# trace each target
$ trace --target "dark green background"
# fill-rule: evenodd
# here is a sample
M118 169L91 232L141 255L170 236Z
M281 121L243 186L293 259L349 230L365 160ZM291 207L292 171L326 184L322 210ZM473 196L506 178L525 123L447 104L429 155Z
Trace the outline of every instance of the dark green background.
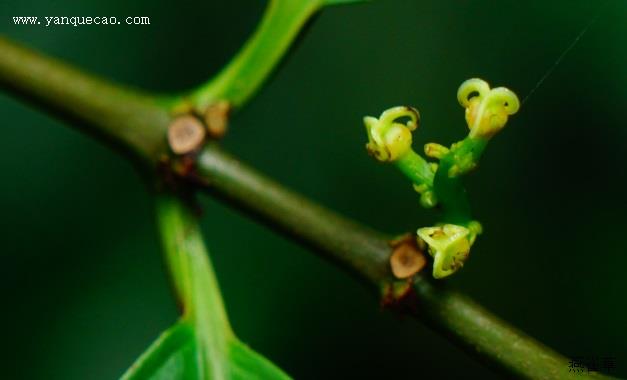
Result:
M433 222L432 215L419 207L417 195L398 172L367 157L361 117L398 104L414 105L421 110L423 123L415 138L416 146L433 140L448 144L466 134L463 112L454 95L460 82L474 75L515 90L522 99L603 5L608 3L594 24L487 150L480 168L467 181L475 212L485 229L465 269L448 281L506 320L568 356L614 356L618 375L627 376L627 257L626 253L627 129L627 4L623 1L386 1L328 9L316 18L283 65L251 104L234 118L224 146L260 170L316 200L358 220L388 232L410 231ZM111 379L120 375L177 314L164 271L148 192L130 165L107 148L3 93L0 97L0 214L2 314L2 379ZM463 376L490 378L497 376L418 323L383 311L366 288L330 264L215 201L205 198L204 230L235 331L245 341L299 379L342 378L459 378ZM222 66L252 31L265 5L256 1L83 1L2 1L0 27L3 34L107 78L163 93L186 89L208 77ZM11 16L151 16L151 26L57 26L14 26Z

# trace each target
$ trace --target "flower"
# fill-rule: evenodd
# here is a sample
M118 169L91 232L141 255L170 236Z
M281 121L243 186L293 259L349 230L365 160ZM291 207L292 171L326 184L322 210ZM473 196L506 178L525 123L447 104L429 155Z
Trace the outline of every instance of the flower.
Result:
M405 154L411 149L412 139L411 132L417 128L420 118L419 112L414 108L406 106L400 106L391 108L383 112L378 119L374 117L368 116L364 117L364 122L368 136L368 142L366 145L368 152L381 162L394 161ZM405 125L397 121L397 120L404 117L410 118Z
M503 128L508 120L508 116L515 114L520 107L520 103L515 93L506 88L502 87L491 89L487 82L477 78L473 78L462 83L458 90L457 96L460 104L466 109L465 114L466 121L470 130L469 137L474 137L489 138L495 134Z
M434 258L433 271L433 277L438 279L446 277L452 274L462 267L469 255L471 246L474 242L476 236L480 231L480 225L476 222L471 222L468 228L463 226L452 224L445 224L440 226L420 228L417 233L421 240L428 245L430 255Z

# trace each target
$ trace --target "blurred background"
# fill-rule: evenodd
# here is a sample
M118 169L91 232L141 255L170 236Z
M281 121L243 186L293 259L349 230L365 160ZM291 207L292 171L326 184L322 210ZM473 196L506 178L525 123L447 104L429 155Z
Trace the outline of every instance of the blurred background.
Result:
M566 355L615 359L614 375L627 376L627 248L627 171L626 167L627 139L627 3L620 1L484 1L388 0L328 9L316 17L284 63L250 105L235 116L223 145L254 167L319 202L380 230L396 234L430 224L435 216L419 207L417 194L393 167L382 165L367 157L362 117L401 103L418 107L422 115L422 126L414 137L415 147L434 140L447 145L467 134L462 110L455 99L461 81L477 75L495 85L507 85L523 98L602 8L597 20L490 145L479 169L466 180L474 210L485 229L464 269L447 281L519 328ZM4 301L0 317L4 327L1 363L6 379L116 379L178 314L164 272L149 194L131 166L109 149L3 92L0 97L2 127L0 168L1 252L0 287ZM205 234L234 329L241 338L297 379L422 377L427 378L498 377L418 322L382 311L370 290L324 260L208 197L203 197ZM159 92L187 90L217 71L254 30L266 3L254 1L103 1L1 1L0 33L111 80ZM150 26L15 26L11 16L52 16L150 16Z

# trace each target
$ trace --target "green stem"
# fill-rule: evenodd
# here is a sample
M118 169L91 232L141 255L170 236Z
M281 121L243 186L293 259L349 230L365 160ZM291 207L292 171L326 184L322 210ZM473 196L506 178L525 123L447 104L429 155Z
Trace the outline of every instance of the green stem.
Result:
M434 191L443 211L442 222L463 225L467 225L472 219L471 208L467 197L466 190L462 183L461 174L478 164L481 155L487 144L487 139L477 139L468 137L454 145L452 149L441 160L435 175L434 182Z
M433 186L434 174L430 167L429 163L425 159L410 148L409 151L395 161L395 163L401 172L412 181L415 185L425 185L430 188Z
M177 295L183 307L183 319L187 320L194 326L198 356L199 372L202 379L224 379L229 378L228 358L229 342L235 338L230 326L222 299L217 280L207 254L196 218L180 200L173 196L161 194L157 199L157 214L164 245L167 263ZM203 368L202 365L210 365L212 368Z
M388 262L391 250L386 237L365 227L350 221L335 213L304 198L261 175L214 146L203 149L197 164L197 171L187 178L199 186L227 200L272 226L278 231L326 254L328 258L340 262L353 273L375 286L378 293L384 285L394 285ZM500 369L510 376L529 378L549 377L558 379L568 377L568 359L499 319L470 299L446 289L427 275L416 275L414 287L415 297L406 297L400 301L418 319L426 322L449 337L471 355ZM603 378L603 375L582 375L581 378Z
M434 181L434 191L441 206L442 213L441 222L461 225L465 225L472 220L471 208L467 195L466 190L460 177L451 178L446 174L452 165L450 161L446 160L442 160L439 169L436 173Z
M71 122L82 130L105 140L142 161L156 162L165 145L164 133L170 119L168 113L156 104L153 97L111 84L98 78L86 74L58 61L27 49L0 37L0 86L5 88Z
M241 50L218 75L205 84L201 86L190 95L192 103L197 109L202 110L213 102L220 100L227 100L235 107L240 107L256 92L283 56L305 23L319 7L319 1L270 0L262 20L257 29Z

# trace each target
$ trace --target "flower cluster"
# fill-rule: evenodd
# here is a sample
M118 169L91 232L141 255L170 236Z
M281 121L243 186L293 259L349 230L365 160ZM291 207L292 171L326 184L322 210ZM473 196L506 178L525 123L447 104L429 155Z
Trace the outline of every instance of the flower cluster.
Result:
M458 101L465 109L465 117L469 130L468 136L448 147L435 143L425 144L424 151L426 156L438 160L438 163L428 162L412 149L412 132L417 129L420 118L418 111L412 107L402 106L390 108L382 113L379 118L368 116L363 119L369 140L366 146L369 153L381 162L393 162L412 182L414 189L421 195L420 202L424 207L432 207L439 204L443 215L443 221L435 226L417 229L418 243L434 258L433 269L433 278L441 278L451 275L463 266L469 255L477 235L481 233L481 225L471 217L464 189L458 178L475 168L489 140L506 125L509 117L518 111L520 103L516 95L507 88L501 87L491 89L487 82L474 78L462 83L457 92Z

